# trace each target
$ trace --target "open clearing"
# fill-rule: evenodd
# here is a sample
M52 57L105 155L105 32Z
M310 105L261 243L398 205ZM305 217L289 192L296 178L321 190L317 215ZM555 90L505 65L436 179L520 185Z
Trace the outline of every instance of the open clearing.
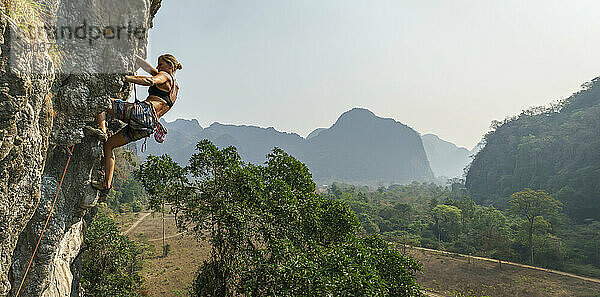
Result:
M140 223L129 231L127 236L134 241L147 243L153 248L153 254L144 264L142 275L145 281L150 296L187 296L188 287L191 283L196 272L209 253L209 246L197 242L194 237L186 234L178 234L173 215L166 215L166 232L167 238L166 242L170 247L166 257L162 257L162 219L160 214L156 213L144 216L145 213L123 215L118 218L122 230L127 230L136 222ZM142 217L142 221L137 221Z
M452 254L418 249L406 249L408 254L420 260L423 265L423 272L418 274L419 283L430 292L432 296L457 296L457 292L466 293L471 291L471 296L550 297L554 296L569 297L600 297L600 283L533 269L505 264L500 269L496 263L474 258L469 262L468 258ZM122 230L128 230L128 236L133 240L147 243L154 249L153 254L146 262L142 272L150 296L186 296L187 289L193 280L195 273L209 253L209 246L205 243L198 243L193 236L178 233L173 215L166 215L166 227L167 243L170 247L167 257L162 258L162 222L160 214L149 214L143 213L121 215L117 219Z
M579 296L593 297L600 296L600 283L593 282L553 273L505 264L500 269L497 263L476 259L471 259L471 265L466 257L423 250L413 249L408 249L407 254L419 259L423 265L423 273L419 273L418 280L424 287L442 296L456 296L455 292L472 292L474 296L548 297L553 296L575 297Z

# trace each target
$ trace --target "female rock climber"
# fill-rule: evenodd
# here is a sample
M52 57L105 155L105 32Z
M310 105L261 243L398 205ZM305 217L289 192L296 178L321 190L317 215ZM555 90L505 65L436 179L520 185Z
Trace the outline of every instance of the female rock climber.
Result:
M158 119L171 109L177 96L178 86L174 78L175 71L183 68L173 55L165 54L159 57L156 69L139 57L136 57L136 64L152 76L125 76L122 81L149 87L147 100L133 103L111 98L111 108L107 112L128 125L106 140L106 118L105 111L95 118L100 129L93 129L100 139L104 138L105 142L103 147L104 155L104 181L92 181L91 186L106 193L112 186L112 182L115 160L113 149L151 135L155 130L158 124Z

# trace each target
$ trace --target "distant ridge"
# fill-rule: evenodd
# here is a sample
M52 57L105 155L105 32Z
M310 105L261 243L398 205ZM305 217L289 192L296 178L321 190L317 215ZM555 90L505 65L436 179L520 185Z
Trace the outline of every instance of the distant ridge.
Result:
M423 144L429 160L431 168L436 176L437 177L448 177L446 178L460 177L464 174L464 170L471 160L472 152L465 148L459 147L452 143L441 139L436 135L432 134L422 135Z
M434 180L435 176L432 167L437 168L438 164L434 162L431 168L424 145L426 141L421 139L419 133L406 125L393 119L379 117L366 108L354 108L341 114L331 127L314 129L305 139L295 133L281 132L272 127L266 128L248 125L234 125L215 122L205 128L201 127L197 120L185 120L179 119L173 122L163 122L169 131L165 142L160 145L152 141L148 141L148 149L142 156L150 154L157 155L168 153L180 164L187 164L189 158L195 149L195 144L202 139L208 139L221 147L235 145L243 160L257 164L264 163L266 154L276 145L305 163L318 184L328 184L334 181L375 186L396 183L409 183L413 181L425 182ZM448 154L446 151L439 154Z
M573 220L580 223L589 220L600 220L600 76L582 86L582 90L559 102L548 106L532 108L501 122L495 122L493 131L488 132L485 137L485 145L476 155L471 165L465 181L471 196L478 203L491 204L497 207L508 207L508 200L510 195L525 188L543 190L550 193L564 204L564 212Z
M412 181L431 181L434 177L429 164L419 134L407 126L392 119L381 118L365 108L355 108L343 113L331 127L321 131L315 136L307 140L305 152L309 167L314 176L326 183L338 181L360 184L377 184L408 183Z
M312 138L316 136L322 131L328 129L326 128L318 128L314 130L308 135L307 135L306 139L308 139Z

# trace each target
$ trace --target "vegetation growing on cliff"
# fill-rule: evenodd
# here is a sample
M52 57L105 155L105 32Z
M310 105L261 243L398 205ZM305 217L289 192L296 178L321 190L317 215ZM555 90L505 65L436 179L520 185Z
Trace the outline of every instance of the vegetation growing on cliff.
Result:
M508 196L524 188L540 189L552 194L564 204L564 209L570 218L579 223L583 223L587 219L600 220L600 188L597 183L600 178L600 114L600 78L597 78L583 85L583 90L566 99L545 107L532 108L501 122L493 122L492 131L485 135L486 146L475 156L466 177L466 185L472 197L476 202L501 208L507 208Z

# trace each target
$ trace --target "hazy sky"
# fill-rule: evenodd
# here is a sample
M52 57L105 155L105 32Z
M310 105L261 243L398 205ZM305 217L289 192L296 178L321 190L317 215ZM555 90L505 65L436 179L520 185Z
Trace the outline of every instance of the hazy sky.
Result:
M330 0L174 0L163 2L151 31L150 59L154 64L158 55L167 52L174 54L184 66L176 75L181 87L179 101L165 117L169 121L179 118L197 119L204 128L214 122L257 125L307 136L314 128L331 126L342 113L354 107L368 108L379 116L393 118L410 126L422 134L433 133L460 146L472 148L489 129L491 121L505 118L531 106L544 105L554 100L567 97L579 89L581 84L596 77L600 71L600 7L599 1L506 0L498 1L474 0L470 1Z

